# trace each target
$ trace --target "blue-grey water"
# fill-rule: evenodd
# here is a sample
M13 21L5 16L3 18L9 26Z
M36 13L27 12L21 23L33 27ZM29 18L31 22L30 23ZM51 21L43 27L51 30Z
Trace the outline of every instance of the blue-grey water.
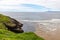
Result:
M60 12L4 12L3 14L13 17L18 19L29 20L49 20L54 18L55 19L60 19Z
M45 20L56 19L60 19L60 12L2 12L0 13L11 17L14 18L19 21L21 20ZM34 32L35 30L36 23L32 22L24 22L22 21L23 25L24 24L23 28L25 32L31 31Z

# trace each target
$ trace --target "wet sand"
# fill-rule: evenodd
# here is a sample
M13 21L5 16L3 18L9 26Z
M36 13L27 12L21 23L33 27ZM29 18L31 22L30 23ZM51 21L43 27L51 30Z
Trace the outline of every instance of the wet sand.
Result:
M60 24L56 25L56 30L55 31L51 31L47 32L43 30L42 31L40 27L41 27L43 26L37 25L35 33L39 36L44 38L46 40L60 40L60 25L58 25Z

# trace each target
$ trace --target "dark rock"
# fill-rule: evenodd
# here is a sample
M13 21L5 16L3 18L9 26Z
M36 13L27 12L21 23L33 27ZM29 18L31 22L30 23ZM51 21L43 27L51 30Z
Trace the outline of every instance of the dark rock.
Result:
M22 28L23 24L14 19L9 17L11 22L10 23L4 22L4 24L8 29L9 30L16 33L23 33L24 32Z

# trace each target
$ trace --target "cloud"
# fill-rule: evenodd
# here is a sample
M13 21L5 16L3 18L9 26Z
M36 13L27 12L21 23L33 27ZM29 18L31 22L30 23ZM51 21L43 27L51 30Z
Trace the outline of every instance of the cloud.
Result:
M0 1L1 5L0 3L0 11L5 12L39 12L48 11L48 9L42 6L33 4L27 4L29 3L25 4L25 2L23 3L21 2L20 4L20 1L14 0L16 1L7 0L9 1L5 0L6 1L2 0L4 1Z
M32 12L30 11L34 12L45 11L59 11L60 9L60 5L59 7L60 3L60 0L0 0L0 11L12 11L23 12L27 11L25 12Z
M8 11L11 12L40 12L49 11L50 9L39 5L29 4L22 4L18 5L11 5L7 6L9 5L0 6L0 11L5 12L5 11L8 12Z
M34 1L30 0L30 2L28 1L26 2L30 3L40 5L44 6L48 8L51 8L55 10L60 10L60 5L59 7L60 3L60 0L32 0Z

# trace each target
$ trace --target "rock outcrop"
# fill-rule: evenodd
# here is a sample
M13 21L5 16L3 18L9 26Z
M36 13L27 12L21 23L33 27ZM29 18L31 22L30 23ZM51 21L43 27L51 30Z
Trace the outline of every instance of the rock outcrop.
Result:
M20 33L24 32L22 28L23 24L12 18L7 16L3 15L0 14L0 20L1 18L0 23L2 23L2 26L1 24L0 29L3 29L11 31L16 33Z

